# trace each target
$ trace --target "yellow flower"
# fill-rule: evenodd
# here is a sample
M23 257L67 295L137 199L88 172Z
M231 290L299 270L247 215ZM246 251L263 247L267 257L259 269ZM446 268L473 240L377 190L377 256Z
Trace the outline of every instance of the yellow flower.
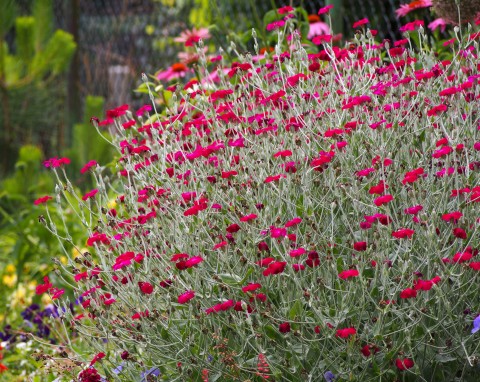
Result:
M11 264L9 264L5 269L6 272L9 273L14 273L16 269L15 265Z
M34 292L36 288L37 284L38 283L34 280L30 281L29 281L27 285L29 291Z
M115 199L110 199L108 203L107 202L107 207L110 209L112 209L116 207L117 205L117 203Z
M62 256L61 255L60 260L63 265L67 265L68 264L68 260L66 256Z
M4 284L10 288L14 287L14 286L16 283L17 279L17 275L15 274L8 275L8 274L3 276L3 284Z
M51 304L53 300L51 298L49 294L45 293L44 293L41 298L41 300L42 304L46 305Z
M20 305L24 306L30 304L31 304L31 296L27 296L27 290L24 285L20 283L15 291L12 295L11 300L11 307L15 307L16 305Z
M150 25L147 25L145 28L145 32L147 35L151 35L153 34L155 30L154 26Z

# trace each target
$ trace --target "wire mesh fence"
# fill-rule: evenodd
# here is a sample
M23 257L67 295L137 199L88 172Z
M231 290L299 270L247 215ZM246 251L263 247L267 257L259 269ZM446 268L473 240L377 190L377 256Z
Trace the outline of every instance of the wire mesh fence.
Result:
M66 30L75 29L78 46L78 52L75 70L79 71L76 79L82 99L87 94L102 95L110 99L109 95L119 88L112 81L112 77L127 77L126 83L132 85L139 79L142 72L150 73L175 61L179 46L160 42L160 38L171 39L188 25L188 15L177 12L174 7L165 5L164 2L151 0L54 0L55 25ZM347 36L350 32L351 26L358 18L369 17L372 26L378 30L380 38L399 39L399 21L395 16L394 10L400 6L401 0L343 0L343 24L341 28ZM253 1L209 0L215 2L213 19L230 19L229 27L251 27L258 23L259 18L274 5L279 6L286 2L266 0ZM293 5L303 5L309 13L314 13L325 4L325 0L296 0ZM28 13L32 0L18 0L24 13ZM123 94L125 100L131 99L131 95ZM196 4L196 0L190 0L192 8Z

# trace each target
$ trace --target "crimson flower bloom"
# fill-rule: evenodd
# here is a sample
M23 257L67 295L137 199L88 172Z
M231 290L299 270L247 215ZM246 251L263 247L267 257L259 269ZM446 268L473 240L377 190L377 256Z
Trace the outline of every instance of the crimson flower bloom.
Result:
M376 194L380 195L384 193L387 188L388 190L389 186L385 184L383 180L376 184L378 185L372 186L369 190L369 194Z
M334 6L330 4L331 5L327 5L324 7L320 8L319 12L318 10L318 15L325 14L329 13L329 10L333 8Z
M149 294L153 293L153 285L147 282L138 282L139 287L142 293L145 294Z
M90 366L92 366L97 362L104 358L106 355L105 353L101 352L97 354L96 354L92 360L90 364Z
M343 338L345 339L356 334L357 332L355 328L353 327L348 327L350 328L338 329L337 328L336 335L338 337Z
M423 206L421 205L417 205L405 209L404 212L404 213L414 215L419 214L417 213L423 210Z
M282 178L286 178L286 175L284 174L279 174L277 175L271 176L267 176L267 178L265 178L264 183L269 183L273 182L278 181Z
M98 163L94 160L90 160L89 162L84 165L80 171L82 174L86 173L89 169L97 165Z
M305 270L305 265L301 264L292 264L292 266L295 272L297 272Z
M372 353L373 350L373 354L375 354L380 350L377 346L370 344L366 344L361 348L361 352L365 357L369 357Z
M44 283L36 286L36 294L38 295L42 294L46 292L51 288L53 287L53 284L50 283L48 275L43 278L44 282Z
M238 224L234 223L235 224L232 224L226 228L226 231L229 233L235 233L239 231L240 230L240 226Z
M178 299L178 303L183 304L187 303L189 301L195 297L195 292L190 290L191 291L187 291L179 296Z
M452 221L456 222L464 215L459 211L453 211L455 212L443 214L442 216L442 220L447 221Z
M284 6L282 7L277 9L278 13L281 14L285 14L290 13L294 11L294 8L290 6Z
M303 248L300 248L292 250L289 253L290 257L298 257L306 253L306 250Z
M257 215L255 214L250 214L245 216L244 216L240 218L240 221L243 222L247 222L251 220L253 220L257 218Z
M425 177L423 168L419 168L415 169L406 173L403 180L402 179L402 184L405 185L408 183L413 183L417 180L418 180L420 176L424 175Z
M411 368L414 366L414 362L411 358L407 358L403 359L397 358L395 362L396 366L399 370L406 370Z
M281 28L285 25L285 21L281 20L277 21L275 21L267 25L266 30L268 31L272 31Z
M190 268L197 265L198 264L203 261L203 258L200 256L194 256L185 261L185 266L186 268Z
M290 324L287 322L285 322L279 325L279 331L284 334L290 332L291 330Z
M405 288L400 294L400 298L404 299L413 298L417 296L417 291L413 289L409 288Z
M221 311L226 311L235 306L235 302L232 300L227 300L227 301L217 304L205 310L206 314L208 315L212 313L217 313Z
M470 268L477 271L480 271L480 262L471 262L469 265Z
M300 217L296 217L286 223L285 226L286 228L293 227L297 225L302 222L302 219Z
M375 199L374 200L374 204L377 206L381 206L388 203L393 200L393 196L391 194L387 194L382 196L381 196Z
M43 162L44 166L47 168L57 168L63 165L67 165L71 163L70 159L65 157L63 158L53 157L55 158L51 158Z
M360 20L359 20L354 23L352 27L355 28L357 28L364 25L368 24L369 22L368 18L364 18Z
M257 283L251 283L246 286L242 287L242 292L246 293L248 292L252 292L260 288L261 288L261 284Z
M288 150L282 150L284 151L280 151L274 154L273 157L276 158L280 157L284 158L288 157L292 155L292 151Z
M258 250L261 251L269 251L269 247L267 243L265 242L260 242L258 245Z
M461 228L454 228L453 230L453 234L454 236L463 240L467 239L467 233Z
M464 252L456 253L453 258L453 262L457 263L461 263L465 262L469 260L473 257L472 253L465 251L467 252Z
M78 376L78 381L81 382L100 382L102 379L101 375L97 373L99 372L93 367L89 367L89 368L82 371Z
M148 104L142 106L135 112L136 116L141 116L145 113L147 113L152 110L152 106Z
M40 198L39 198L34 201L34 205L38 205L47 203L48 201L54 199L50 196L45 196Z
M424 21L422 20L415 20L406 24L400 28L400 32L410 31L414 31L421 26L424 26Z
M282 238L286 236L287 232L288 231L284 228L281 228L271 227L270 233L272 238Z
M359 274L358 270L354 269L350 269L352 270L346 270L340 273L339 273L338 277L344 280L345 280L350 278L359 276Z
M269 263L267 269L263 271L263 275L266 276L277 274L284 272L287 262L278 261L274 261L274 262Z
M396 231L392 232L392 237L399 238L411 238L415 231L411 229L410 229L403 228Z
M91 190L92 191L86 193L86 194L82 196L82 200L85 201L89 199L94 197L98 192L98 189L95 189Z
M84 271L86 272L83 272L75 274L74 279L77 283L78 282L83 279L87 279L88 277L88 272Z
M354 250L359 251L366 251L367 247L367 243L364 241L360 241L362 242L355 242L354 245Z

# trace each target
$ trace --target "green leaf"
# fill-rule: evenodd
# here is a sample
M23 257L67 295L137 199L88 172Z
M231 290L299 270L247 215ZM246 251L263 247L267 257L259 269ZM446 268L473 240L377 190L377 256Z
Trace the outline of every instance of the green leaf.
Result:
M274 328L270 325L266 325L265 327L264 325L264 331L267 337L268 337L273 340L279 341L283 341L283 337L282 336L278 331L278 330Z
M234 274L219 274L218 276L225 284L232 285L238 285L242 280L243 279L239 276Z
M436 354L435 357L436 360L441 363L446 363L451 362L457 360L457 357L456 357L452 355L445 354L439 353L441 354Z
M303 310L303 305L300 300L296 300L296 301L293 305L288 314L288 317L291 319L289 320L293 320L297 317L301 317Z

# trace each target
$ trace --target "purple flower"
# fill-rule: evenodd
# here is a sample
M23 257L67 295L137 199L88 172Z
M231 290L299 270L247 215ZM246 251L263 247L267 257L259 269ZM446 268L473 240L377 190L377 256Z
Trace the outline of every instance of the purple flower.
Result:
M473 324L473 328L471 332L473 334L479 331L480 329L480 315L479 315L474 319Z
M119 374L123 371L124 362L123 362L117 366L118 367L112 370L114 374L118 375Z
M324 374L324 377L327 382L334 382L335 378L336 378L334 374L330 371L326 371Z
M148 376L153 376L158 377L160 374L160 370L156 367L154 367L142 373L141 374L141 382L146 382Z

